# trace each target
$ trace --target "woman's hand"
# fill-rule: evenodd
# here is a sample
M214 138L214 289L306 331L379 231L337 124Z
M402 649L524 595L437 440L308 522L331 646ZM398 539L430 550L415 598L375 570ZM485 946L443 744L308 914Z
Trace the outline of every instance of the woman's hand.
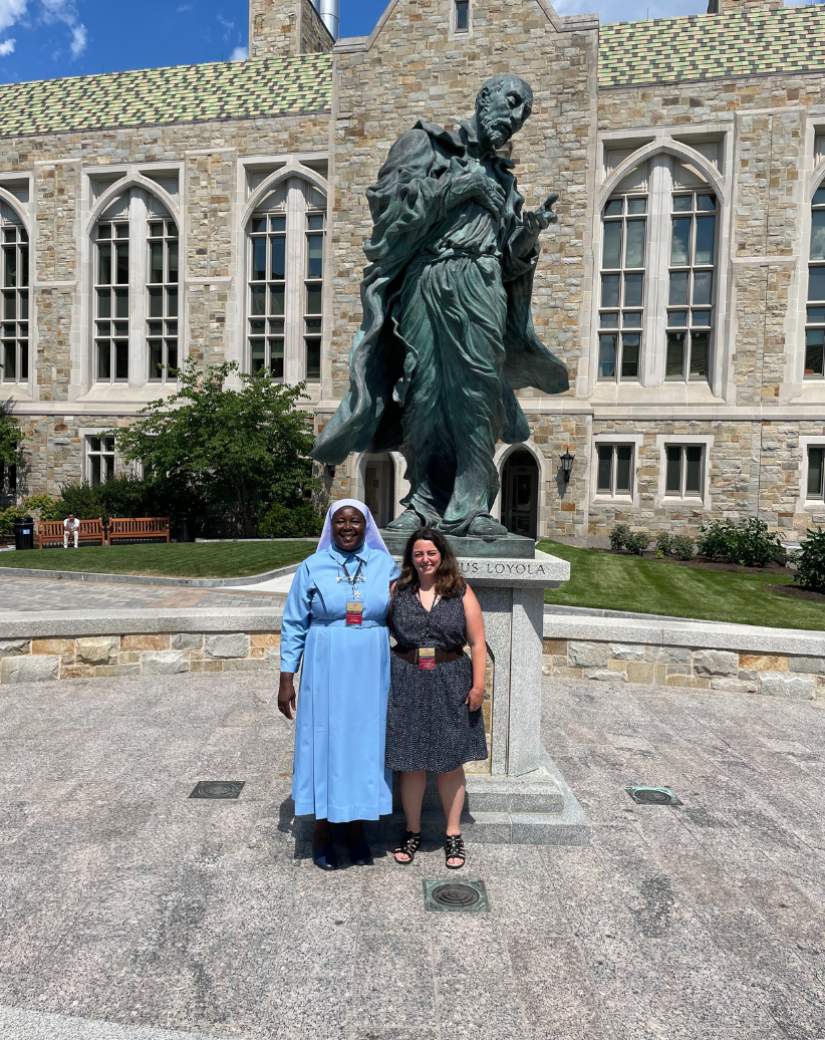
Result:
M277 701L279 710L286 718L291 720L294 716L296 708L296 693L294 683L294 673L281 672L280 675L278 696Z
M469 711L472 712L479 710L481 707L484 699L485 691L484 689L473 686L471 689L465 702L468 706Z

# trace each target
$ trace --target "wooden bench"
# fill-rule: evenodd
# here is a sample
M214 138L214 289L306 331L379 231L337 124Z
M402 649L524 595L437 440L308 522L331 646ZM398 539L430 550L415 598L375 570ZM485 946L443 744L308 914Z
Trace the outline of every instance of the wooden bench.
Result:
M109 545L113 544L117 541L131 541L131 542L160 540L170 543L170 517L145 517L143 518L111 518L109 522L108 535Z
M36 522L35 544L37 548L58 547L63 548L64 529L63 521L41 521ZM78 531L78 544L105 544L105 534L101 518L81 519ZM68 546L73 548L74 542L73 534L69 532Z

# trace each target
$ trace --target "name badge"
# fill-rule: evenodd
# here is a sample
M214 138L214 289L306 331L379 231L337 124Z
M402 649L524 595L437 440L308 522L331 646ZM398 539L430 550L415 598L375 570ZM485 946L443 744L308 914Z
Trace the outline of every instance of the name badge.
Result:
M425 671L435 670L436 666L436 653L435 648L429 647L418 647L417 659L418 669Z
M347 602L345 617L347 626L361 626L363 621L364 604L354 600Z

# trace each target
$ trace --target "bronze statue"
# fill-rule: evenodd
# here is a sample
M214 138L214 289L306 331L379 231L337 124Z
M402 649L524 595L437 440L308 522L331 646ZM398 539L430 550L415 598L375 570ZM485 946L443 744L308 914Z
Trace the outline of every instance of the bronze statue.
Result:
M395 143L368 196L374 227L364 252L370 262L362 284L363 322L350 356L351 386L333 418L318 438L312 455L328 465L342 462L349 452L403 450L412 490L404 500L406 511L388 527L406 533L426 523L449 535L503 536L507 530L489 515L500 484L493 460L497 438L513 444L528 439L529 427L513 391L531 385L552 394L564 392L569 385L566 367L535 337L530 306L539 235L555 221L553 193L537 211L524 212L511 161L498 153L530 116L534 96L529 84L513 74L488 78L477 97L475 114L454 132L421 120Z

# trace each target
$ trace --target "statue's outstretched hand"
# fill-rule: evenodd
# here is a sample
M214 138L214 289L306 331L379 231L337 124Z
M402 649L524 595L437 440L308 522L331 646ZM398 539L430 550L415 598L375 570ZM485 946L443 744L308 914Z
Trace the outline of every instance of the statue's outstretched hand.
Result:
M463 202L472 199L489 209L496 217L500 214L505 202L505 194L503 188L480 166L476 166L465 172L455 177L451 185L451 194L456 201Z
M524 214L523 219L524 226L537 237L540 233L548 228L552 224L558 222L558 217L552 208L558 198L558 193L551 193L539 209Z
M512 252L518 256L526 256L534 249L540 235L544 231L559 220L552 207L559 196L553 192L537 210L523 213L521 226L517 231L511 243Z

